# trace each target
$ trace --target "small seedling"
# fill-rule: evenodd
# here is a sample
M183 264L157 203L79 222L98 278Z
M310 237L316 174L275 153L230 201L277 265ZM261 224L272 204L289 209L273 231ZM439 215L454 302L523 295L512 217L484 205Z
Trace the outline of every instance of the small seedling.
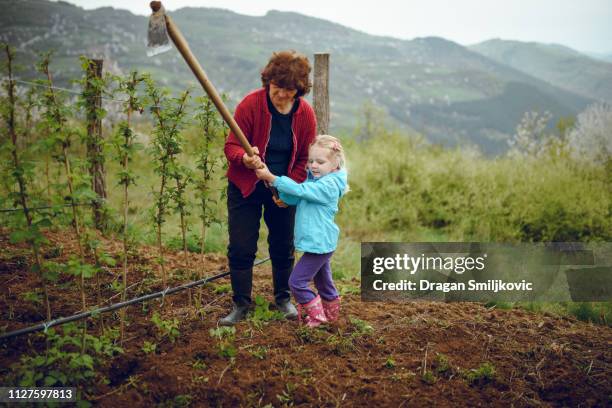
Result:
M395 368L396 364L395 359L394 361L393 357L389 357L386 361L385 363L385 367L390 369Z
M285 389L281 394L277 394L277 399L283 404L287 406L293 406L293 400L294 398L293 393L294 393L296 388L297 388L296 384L291 383L287 383Z
M269 351L267 347L263 346L260 346L250 352L251 355L256 358L260 360L264 360L266 357Z
M193 368L199 370L205 370L207 367L206 363L202 360L198 358L197 359L196 358L192 364L192 366Z
M367 322L352 316L350 316L349 321L351 325L354 329L354 333L353 333L356 337L367 336L372 335L374 330L372 326Z
M476 369L471 369L464 373L464 377L469 384L484 383L488 382L494 379L496 374L495 366L489 362L485 362Z
M265 324L265 323L276 320L281 320L284 318L283 314L279 311L275 310L271 310L269 302L265 300L262 296L258 295L255 299L255 308L251 314L249 319L254 325L257 329L261 329Z
M209 382L209 377L199 375L193 375L192 378L192 383L195 384L204 384Z
M304 343L321 343L325 338L325 332L321 329L318 328L312 329L305 326L299 326L296 330L296 336Z
M142 351L147 354L155 353L156 351L157 345L158 344L147 341L144 341L142 348Z
M233 359L237 354L237 350L233 343L235 339L235 328L222 326L215 329L210 329L209 333L211 337L216 338L218 342L217 346L219 354L221 357Z
M448 372L451 368L449 360L447 356L443 354L439 353L438 353L435 358L433 364L437 373L442 374Z
M175 318L166 320L162 319L159 314L155 312L150 320L154 323L158 330L158 338L168 338L173 344L180 335L180 331L178 329L179 325L179 321Z
M230 293L232 289L230 284L224 284L220 285L216 285L213 290L215 294Z
M21 296L23 300L37 305L41 305L42 303L42 299L41 295L37 292L33 291L24 292Z
M340 355L348 353L355 350L356 346L354 345L353 340L354 339L353 335L349 336L344 336L340 333L336 335L332 335L327 338L327 343L331 346L334 353Z
M437 382L437 379L434 374L430 371L425 371L422 375L421 380L427 384L431 385Z

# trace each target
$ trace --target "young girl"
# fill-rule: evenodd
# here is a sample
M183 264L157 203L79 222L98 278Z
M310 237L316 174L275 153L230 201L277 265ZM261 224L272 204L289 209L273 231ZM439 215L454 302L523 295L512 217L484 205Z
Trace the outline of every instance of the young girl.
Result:
M334 222L334 217L338 210L338 200L348 190L344 151L338 139L328 135L318 135L310 147L307 168L307 180L300 184L285 176L275 176L266 167L256 170L257 177L270 183L279 191L281 200L287 204L297 206L296 213L294 241L296 249L305 253L295 266L289 279L289 286L297 302L300 322L303 310L307 315L305 320L308 327L314 327L326 322L332 322L338 319L340 310L340 298L333 282L330 264L330 259L337 246L339 228ZM313 281L319 294L315 294L309 287L309 282Z

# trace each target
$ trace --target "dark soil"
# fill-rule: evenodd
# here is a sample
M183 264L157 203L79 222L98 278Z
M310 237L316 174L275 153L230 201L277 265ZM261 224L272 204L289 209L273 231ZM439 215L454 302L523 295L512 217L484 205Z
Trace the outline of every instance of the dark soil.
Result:
M168 296L161 307L159 300L149 302L147 309L138 304L127 309L129 322L123 346L124 352L97 369L99 376L108 378L108 384L96 381L83 391L86 398L101 407L176 406L189 403L193 406L366 406L370 407L403 406L610 406L612 399L612 330L608 327L584 323L571 318L532 313L521 310L496 310L473 303L364 303L357 294L344 294L341 320L337 324L313 331L301 330L296 321L271 321L259 325L250 320L237 325L235 345L238 354L233 361L219 354L216 341L208 332L231 307L231 294L219 290L218 285L229 285L228 277L193 292L202 295L201 315L189 304L187 291ZM38 278L27 270L31 257L25 245L10 245L7 230L0 231L0 329L8 331L34 324L44 319L44 307L23 299L23 294L40 286ZM141 247L129 257L130 298L161 289L157 269L155 248ZM226 269L224 257L189 254L188 266L183 264L183 253L170 252L168 266L174 273L173 286L188 281L192 276L210 276ZM0 385L7 385L11 374L10 366L23 355L44 351L44 341L40 333L0 342ZM50 291L53 317L68 316L80 310L80 294L74 277L63 275ZM49 259L64 262L76 251L74 238L65 231L47 233L50 243L44 247ZM165 319L178 318L180 334L176 342L155 339L156 330L150 318L155 310ZM270 264L255 268L254 292L272 301ZM104 301L115 295L108 284L123 273L119 264L102 274L100 300ZM120 260L121 242L101 238L104 249ZM88 305L97 304L96 278L87 283ZM493 376L471 375L485 363L494 366ZM370 333L362 332L351 317L367 322L374 330ZM118 313L104 316L104 325L118 326ZM156 352L147 354L141 349L145 340L157 344ZM90 321L90 334L101 332L101 321ZM359 282L341 282L341 287L357 287ZM121 297L115 296L110 302L117 302Z

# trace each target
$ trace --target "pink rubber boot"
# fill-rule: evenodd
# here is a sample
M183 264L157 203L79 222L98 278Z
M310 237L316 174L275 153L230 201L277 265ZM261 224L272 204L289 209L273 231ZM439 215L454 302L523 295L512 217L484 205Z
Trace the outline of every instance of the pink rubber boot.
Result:
M307 316L304 318L306 326L312 328L316 327L323 323L327 323L327 319L323 307L320 296L317 296L309 302L305 304L298 304L298 312L299 322L302 323L302 310L305 311Z
M339 295L338 297L330 301L325 301L327 300L322 299L322 305L328 322L334 322L338 320L340 314L340 310L341 298Z

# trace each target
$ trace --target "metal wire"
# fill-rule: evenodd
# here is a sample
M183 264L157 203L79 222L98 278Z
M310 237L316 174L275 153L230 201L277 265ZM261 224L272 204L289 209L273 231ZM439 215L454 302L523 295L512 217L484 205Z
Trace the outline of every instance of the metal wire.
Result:
M57 205L45 206L28 208L29 211L34 211L46 209L54 209L59 208L70 207L74 204L59 204ZM6 209L0 209L0 213L23 211L23 208L8 208ZM84 206L91 205L88 203L76 203L73 205L78 206Z
M82 95L82 92L66 88L59 87L46 85L39 83L28 81L13 79L13 82L39 87L56 89L61 91L78 95ZM117 99L107 96L100 95L99 97L103 99L118 102L125 103L130 100L125 100Z
M230 274L231 272L227 271L210 277L195 281L172 288L168 287L163 290L122 302L117 303L104 307L80 313L67 317L60 318L10 332L0 335L0 340L6 340L18 336L42 330L46 332L48 328L68 323L74 321L89 317L95 314L103 313L112 311L137 303L150 300L157 298L162 297L187 289L202 285ZM259 265L271 259L265 258L254 263L253 266Z

